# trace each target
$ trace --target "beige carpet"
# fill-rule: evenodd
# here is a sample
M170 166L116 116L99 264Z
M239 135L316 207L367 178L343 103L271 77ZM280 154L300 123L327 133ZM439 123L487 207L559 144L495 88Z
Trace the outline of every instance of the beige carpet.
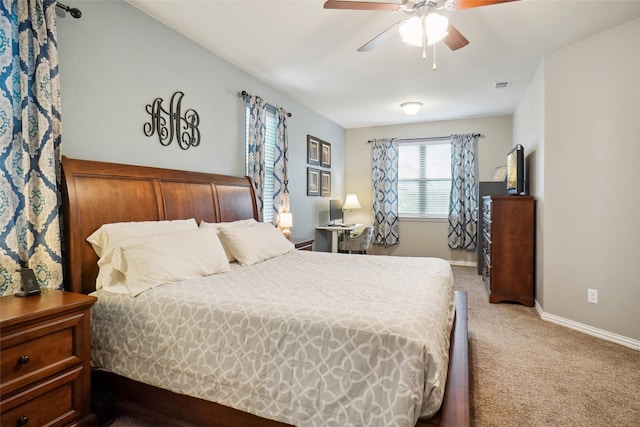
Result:
M541 320L534 309L514 304L489 304L486 292L475 268L453 267L457 289L468 292L469 314L470 388L472 426L520 426L574 426L579 427L640 426L640 352ZM120 417L111 425L115 427L148 427L145 423L126 417Z

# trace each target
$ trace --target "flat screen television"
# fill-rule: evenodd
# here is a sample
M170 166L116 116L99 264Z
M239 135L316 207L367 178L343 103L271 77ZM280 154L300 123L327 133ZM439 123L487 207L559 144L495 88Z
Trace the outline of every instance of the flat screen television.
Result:
M507 154L507 167L506 180L507 194L514 195L526 195L526 179L524 155L524 149L522 145L518 144Z
M339 199L330 199L329 202L329 224L336 224L336 220L337 221L343 222L343 218L342 201Z

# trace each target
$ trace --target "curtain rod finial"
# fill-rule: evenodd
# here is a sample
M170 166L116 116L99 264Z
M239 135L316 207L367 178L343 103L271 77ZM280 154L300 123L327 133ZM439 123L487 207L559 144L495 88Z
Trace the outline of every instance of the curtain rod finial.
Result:
M79 9L70 7L70 6L63 4L58 2L57 4L56 2L56 6L59 7L69 13L70 13L73 18L78 19L82 17L82 13Z

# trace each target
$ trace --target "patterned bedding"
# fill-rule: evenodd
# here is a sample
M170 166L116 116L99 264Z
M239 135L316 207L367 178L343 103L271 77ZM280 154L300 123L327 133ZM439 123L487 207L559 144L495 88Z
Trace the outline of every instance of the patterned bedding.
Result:
M235 266L229 272L178 283L169 283L146 291L136 297L99 291L99 300L92 310L92 367L179 393L214 401L246 412L298 426L365 426L369 427L414 426L419 416L429 417L438 410L442 401L447 372L449 340L454 314L453 281L450 265L441 259L351 255L303 251L294 251L248 267Z

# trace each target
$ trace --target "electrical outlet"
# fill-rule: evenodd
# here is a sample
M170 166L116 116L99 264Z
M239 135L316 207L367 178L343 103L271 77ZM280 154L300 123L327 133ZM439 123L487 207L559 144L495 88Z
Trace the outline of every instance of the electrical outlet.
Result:
M598 304L598 291L594 289L588 289L587 301L590 303L597 304Z

